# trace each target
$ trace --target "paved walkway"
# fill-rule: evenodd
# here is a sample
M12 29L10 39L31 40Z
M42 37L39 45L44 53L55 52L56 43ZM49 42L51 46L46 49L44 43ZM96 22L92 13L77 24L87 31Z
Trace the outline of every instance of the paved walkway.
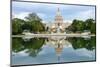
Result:
M29 35L12 35L12 37L46 37L59 36L71 37L75 37L88 36L94 36L96 35L92 35L80 34L33 34Z

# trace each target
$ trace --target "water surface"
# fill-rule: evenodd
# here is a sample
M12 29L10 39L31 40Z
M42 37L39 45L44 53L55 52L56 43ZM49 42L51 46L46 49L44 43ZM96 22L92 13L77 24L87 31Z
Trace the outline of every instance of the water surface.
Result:
M95 37L57 37L41 38L34 37L34 38L17 37L13 37L12 40L12 65L21 65L34 64L38 64L53 63L72 62L87 61L94 61L96 60L95 57L96 40Z

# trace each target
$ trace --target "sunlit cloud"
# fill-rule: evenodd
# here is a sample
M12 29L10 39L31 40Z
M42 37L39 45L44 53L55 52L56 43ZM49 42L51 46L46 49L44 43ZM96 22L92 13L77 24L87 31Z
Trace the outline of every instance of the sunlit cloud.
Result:
M37 14L42 20L48 22L46 21L51 22L53 22L58 8L60 8L61 15L63 16L64 21L68 21L66 20L71 21L74 19L87 20L85 19L91 18L95 19L95 7L93 6L84 6L74 5L70 5L56 4L52 4L42 3L38 3L24 2L14 2L16 1L12 2L12 8L13 16L21 19L25 19L23 18L28 15L28 14L33 12Z
M27 12L22 12L24 13L14 14L13 13L13 17L16 18L24 19L25 21L25 17L28 16L29 13Z

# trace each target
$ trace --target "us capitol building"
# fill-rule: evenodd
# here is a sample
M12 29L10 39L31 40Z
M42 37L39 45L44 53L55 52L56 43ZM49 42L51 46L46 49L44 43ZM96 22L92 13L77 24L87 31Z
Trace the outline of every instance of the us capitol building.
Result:
M57 33L55 34L60 33L66 33L65 30L67 27L71 25L72 24L68 22L64 22L63 20L63 16L62 18L59 7L58 10L57 10L55 18L53 23L49 23L51 24L47 23L45 24L46 30L48 27L48 31L51 33Z

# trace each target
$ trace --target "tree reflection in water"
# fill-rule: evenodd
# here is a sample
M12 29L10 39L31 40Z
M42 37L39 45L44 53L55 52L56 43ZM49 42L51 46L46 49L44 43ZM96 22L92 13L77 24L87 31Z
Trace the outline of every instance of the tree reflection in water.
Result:
M28 56L35 57L40 53L38 52L42 51L42 47L45 43L47 46L47 42L50 42L51 46L52 44L55 49L56 54L58 54L58 57L61 52L64 46L64 43L66 46L69 42L70 44L73 48L73 49L77 50L75 49L86 48L88 50L94 50L96 46L96 37L87 38L77 37L72 37L60 40L56 39L58 40L53 40L49 38L33 38L26 40L28 39L25 40L21 38L15 37L16 38L12 38L12 52L16 53L20 52L24 50L26 50L26 54L27 53L30 55Z
M23 41L23 39L21 38L12 38L12 51L16 53L20 52L21 51L25 50L25 49L22 43Z
M45 39L43 38L32 38L28 40L24 40L21 38L13 38L12 41L12 51L16 53L24 50L28 50L25 52L29 54L29 56L33 56L33 57L37 56L37 55L42 49L41 48L43 45L45 41Z
M95 49L96 45L96 37L87 38L77 37L79 38L74 37L72 38L68 38L68 41L71 42L72 45L74 49L85 48L88 50L92 50Z

